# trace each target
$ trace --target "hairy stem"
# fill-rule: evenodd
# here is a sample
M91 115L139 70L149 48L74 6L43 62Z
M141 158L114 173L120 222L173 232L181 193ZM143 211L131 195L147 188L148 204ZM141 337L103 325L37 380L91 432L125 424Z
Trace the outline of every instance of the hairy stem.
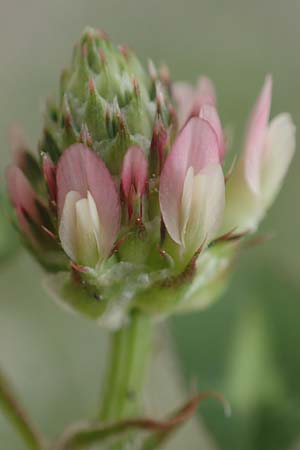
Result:
M135 416L140 413L141 406L140 404L142 387L144 382L145 372L151 347L152 327L152 323L151 318L145 316L138 312L133 312L130 323L113 334L111 340L111 347L109 355L109 364L104 383L104 387L100 415L100 420L104 422L111 422L129 418Z
M43 440L41 436L37 431L34 426L31 422L27 415L27 414L16 398L16 397L12 389L2 371L0 369L0 406L12 424L16 429L19 433L23 440L26 444L28 449L33 450L45 450L45 445Z
M131 316L130 323L113 334L111 340L111 347L109 355L109 362L105 380L100 415L100 420L105 423L113 423L122 420L129 419L141 413L141 396L144 383L145 371L147 364L151 346L152 328L152 319L135 310ZM134 436L134 431L129 431L122 437L118 438L109 448L111 450L122 450L131 446L131 440Z

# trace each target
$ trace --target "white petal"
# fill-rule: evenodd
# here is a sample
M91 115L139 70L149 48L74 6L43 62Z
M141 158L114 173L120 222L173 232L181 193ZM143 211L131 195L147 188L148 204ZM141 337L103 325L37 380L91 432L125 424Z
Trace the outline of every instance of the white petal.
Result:
M103 240L103 237L101 231L101 226L98 212L94 199L89 191L88 191L87 195L87 199L88 201L90 214L92 221L92 223L94 234L97 244L99 255L101 251L101 249L103 246L101 242L101 237Z
M61 218L59 228L59 235L62 246L67 255L74 261L76 261L76 211L75 206L77 201L81 199L81 197L79 193L75 191L71 191L66 195Z
M289 166L295 150L295 127L289 114L281 114L272 120L267 130L263 151L264 155L261 172L261 186L260 193L256 195L249 188L239 164L235 172L229 180L226 186L226 208L222 232L227 232L233 229L237 232L255 231L278 193Z
M77 258L77 263L87 266L95 266L99 259L98 247L97 242L95 237L93 221L91 215L88 199L85 198L78 201L75 206L76 208L76 236Z
M218 164L220 160L219 151L219 147L216 134L208 122L198 117L192 117L178 135L166 159L161 175L159 193L161 213L168 232L171 237L176 243L181 244L180 229L180 213L184 184L188 169L193 166L194 173L197 173L210 164Z
M193 167L190 167L187 172L184 183L181 203L180 220L180 238L183 246L185 246L185 235L188 222L191 210L193 196L194 178L194 172Z
M101 225L103 237L103 243L102 252L104 258L109 255L119 232L120 224L120 212L121 214L119 194L117 190L115 182L104 163L98 155L90 149L82 144L77 143L72 145L64 151L58 163L56 176L57 186L57 193L58 215L60 220L63 207L67 193L72 190L80 193L82 198L86 198L89 190L93 197L101 220Z
M218 163L217 165L211 165L204 169L200 175L202 179L196 180L198 188L202 190L202 200L203 204L202 225L203 228L202 233L198 239L200 244L206 239L208 243L215 237L222 221L225 204L225 185L223 172L221 167ZM201 208L201 203L199 205Z
M185 244L188 249L193 252L197 250L205 240L208 244L216 234L222 221L225 204L225 191L224 176L220 164L211 164L197 174L193 179L192 198L189 217L185 232Z
M258 196L254 194L246 180L244 174L243 165L241 161L240 161L232 175L230 177L226 185L226 205L223 224L220 234L223 234L233 230L236 233L240 233L252 231L255 231L257 227L259 205Z
M267 133L265 145L265 152L263 164L262 179L262 189L263 205L265 209L269 208L279 191L294 154L296 145L295 134L296 129L289 114L283 113L274 118L270 124Z

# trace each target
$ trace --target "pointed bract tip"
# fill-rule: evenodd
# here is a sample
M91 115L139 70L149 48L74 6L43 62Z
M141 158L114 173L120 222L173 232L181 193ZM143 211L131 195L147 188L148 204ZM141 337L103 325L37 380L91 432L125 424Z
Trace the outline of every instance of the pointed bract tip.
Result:
M136 97L139 97L140 93L139 83L137 79L135 78L133 78L133 85L134 93Z
M103 30L99 28L97 28L96 31L96 33L98 37L99 38L107 41L110 40L110 37L108 33Z
M89 79L88 86L88 87L90 94L94 94L96 90L96 88L95 83L93 79Z
M41 229L45 232L47 236L51 238L51 239L56 241L57 239L57 237L53 232L43 225L41 225Z
M87 45L85 42L82 46L81 50L81 54L83 59L86 59L87 55Z
M159 70L160 78L162 81L164 83L168 85L171 82L170 71L167 65L166 64L162 64Z
M119 126L119 130L120 132L124 132L125 130L125 123L123 114L120 110L117 114Z
M86 28L82 34L81 38L81 42L88 42L90 43L94 38L95 34L95 30L89 27L87 28Z
M68 111L67 111L64 118L64 124L66 129L68 129L72 128L72 120L71 113Z
M49 192L51 200L56 203L57 190L56 183L56 167L48 154L44 153L42 156L42 165L44 178L48 187Z
M83 124L81 128L79 139L80 142L88 147L92 147L93 145L93 141L86 124Z
M154 63L150 58L148 61L148 68L150 76L153 82L154 81L157 79L157 71Z
M176 111L173 105L169 104L168 107L170 117L171 121L172 124L175 125L173 124L177 125L178 119Z
M166 146L168 139L168 134L160 116L158 115L156 118L153 130L150 149L151 149L152 155L154 151L154 158L157 159L156 153L158 156L158 162L157 160L158 166L154 170L160 173L163 164L164 154L164 150Z
M105 115L106 126L108 126L110 121L110 110L108 106L106 106Z
M99 54L101 61L102 65L105 65L106 63L106 56L104 50L101 48L99 48Z
M156 100L156 104L157 112L160 116L162 112L162 106L164 102L164 96L161 90L158 87L157 91Z
M126 60L129 57L130 53L130 49L128 45L124 44L118 47L119 51Z

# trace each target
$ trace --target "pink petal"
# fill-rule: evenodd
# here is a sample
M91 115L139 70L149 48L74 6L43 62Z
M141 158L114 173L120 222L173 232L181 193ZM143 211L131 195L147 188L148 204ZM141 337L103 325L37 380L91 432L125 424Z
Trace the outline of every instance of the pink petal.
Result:
M216 98L216 94L214 86L212 81L208 78L204 76L200 78L199 79L197 85L196 91L197 97L201 99L201 103L204 104L209 104L215 106L216 106L217 103Z
M266 79L264 86L252 112L246 136L245 145L244 161L245 165L245 176L251 190L257 195L260 191L260 179L263 157L264 146L270 111L272 95L272 79L269 75Z
M136 146L131 146L127 151L124 158L123 163L121 179L122 186L124 194L128 198L132 186L133 186L137 195L140 197L142 196L145 190L147 183L148 166L148 162L144 152L142 149Z
M161 174L159 195L160 199L160 205L163 219L169 233L175 242L180 243L180 231L179 227L181 200L184 182L189 167L193 167L195 175L202 169L208 165L220 162L219 148L216 134L208 122L197 117L192 117L179 134L174 143L168 155Z
M6 176L9 196L12 203L16 210L19 226L22 231L31 241L35 246L37 243L33 234L26 215L36 223L41 225L41 218L36 205L37 197L29 182L20 168L14 165L7 169Z
M194 116L198 116L202 107L207 104L209 105L216 106L216 96L214 87L212 81L205 77L201 77L198 81L196 89L187 83L182 82L174 83L173 90L173 96L178 107L178 119L180 128L185 125L189 118Z
M29 182L19 167L14 165L9 167L6 173L8 189L10 198L13 204L17 211L21 210L26 212L36 223L40 223L40 216L36 205L37 197L34 191Z
M59 219L61 216L66 196L70 190L77 192L83 197L87 197L89 191L95 202L100 220L102 233L103 237L102 241L104 248L101 249L105 257L108 256L118 233L120 225L120 202L116 186L112 177L105 165L98 155L82 144L75 144L65 150L58 163L56 176L57 184L57 199Z
M37 243L35 236L33 234L27 219L25 215L24 211L21 207L17 207L16 210L16 212L18 219L19 226L23 234L27 236L27 237L32 243L36 245Z
M222 126L217 110L215 107L209 104L206 104L201 107L199 117L208 122L214 130L217 136L219 147L220 160L222 161L224 160L225 148L224 138Z
M172 95L177 105L177 113L178 117L179 127L180 128L185 124L189 117L192 110L195 96L195 91L192 85L185 82L175 82L172 87Z
M50 157L46 154L43 157L43 169L44 177L48 186L49 192L52 200L56 201L57 192L56 183L56 168L53 162Z
M28 147L26 141L23 130L19 125L15 124L10 127L9 132L8 138L13 160L15 164L21 168L23 167L24 161L24 154L26 151Z
M216 106L216 97L214 87L212 81L205 77L203 77L198 80L197 86L194 92L194 96L192 106L187 119L194 116L198 116L201 110L204 105Z

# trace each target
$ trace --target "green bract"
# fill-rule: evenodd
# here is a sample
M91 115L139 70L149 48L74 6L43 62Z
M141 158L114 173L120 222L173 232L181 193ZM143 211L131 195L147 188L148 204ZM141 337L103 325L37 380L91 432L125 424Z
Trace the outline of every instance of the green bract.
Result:
M158 108L166 128L171 122L169 97L165 86L162 80L151 78L150 74L146 72L134 53L128 47L115 47L107 35L102 32L88 27L83 33L79 43L75 46L71 66L63 71L61 78L59 105L49 101L46 112L44 137L41 142L41 151L49 154L55 164L65 148L74 143L80 141L84 142L100 155L112 173L116 176L120 172L123 156L130 145L136 144L149 153L154 124Z
M239 249L239 243L223 243L212 247L206 251L196 260L194 265L187 268L186 272L174 278L171 270L163 270L150 273L145 271L145 267L123 263L117 263L102 269L102 274L97 273L92 270L82 274L82 285L75 284L69 273L63 272L56 274L48 275L45 281L45 285L54 299L67 310L79 312L85 316L96 320L100 324L112 328L116 328L126 321L129 313L134 307L157 318L163 318L174 313L185 313L205 309L222 295L229 282L233 264Z

